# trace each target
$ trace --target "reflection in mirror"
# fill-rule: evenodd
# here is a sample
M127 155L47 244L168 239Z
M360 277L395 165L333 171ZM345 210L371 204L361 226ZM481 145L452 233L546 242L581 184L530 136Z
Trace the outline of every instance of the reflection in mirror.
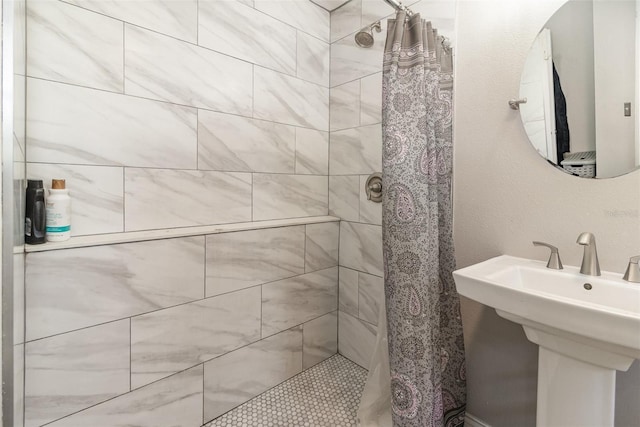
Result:
M521 119L531 143L538 152L553 165L570 174L588 178L607 178L623 175L640 167L640 115L638 109L640 98L640 0L569 0L549 19L535 40L526 60L521 79L520 98L527 98L527 103L520 106Z

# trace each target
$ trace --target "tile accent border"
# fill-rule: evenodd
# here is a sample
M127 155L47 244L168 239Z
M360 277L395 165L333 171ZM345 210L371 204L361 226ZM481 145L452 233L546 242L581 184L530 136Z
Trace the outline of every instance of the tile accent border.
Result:
M39 245L25 245L25 252L29 253L65 249L124 243L136 242L181 237L205 235L272 228L333 222L339 222L340 218L332 216L307 217L271 220L233 223L228 224L186 227L118 233L109 233L96 235L76 236L64 242L49 242Z

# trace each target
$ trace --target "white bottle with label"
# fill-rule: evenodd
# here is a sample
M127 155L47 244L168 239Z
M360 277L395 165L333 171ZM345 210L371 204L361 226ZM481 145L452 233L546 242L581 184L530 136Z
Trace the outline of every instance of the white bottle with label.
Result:
M49 195L46 199L46 237L48 242L59 242L67 240L71 237L70 227L71 225L71 201L68 189L66 189L65 180L57 179L53 179L51 190L49 190Z

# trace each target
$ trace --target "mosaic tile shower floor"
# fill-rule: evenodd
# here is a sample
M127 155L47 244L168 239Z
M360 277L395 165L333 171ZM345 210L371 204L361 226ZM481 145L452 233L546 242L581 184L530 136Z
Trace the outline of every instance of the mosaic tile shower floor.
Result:
M367 375L367 371L340 355L336 355L290 379L210 422L202 427L343 427L356 426L356 414Z

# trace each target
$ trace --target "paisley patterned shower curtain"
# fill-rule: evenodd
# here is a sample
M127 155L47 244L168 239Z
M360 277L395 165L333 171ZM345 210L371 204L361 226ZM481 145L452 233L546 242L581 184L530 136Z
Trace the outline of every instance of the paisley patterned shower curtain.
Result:
M384 56L383 86L383 172L386 192L383 201L383 244L385 268L385 288L391 379L392 416L394 426L460 426L464 423L466 395L464 348L458 294L451 274L455 266L452 230L452 115L453 65L451 51L444 47L436 31L417 14L405 20L405 12L399 12L394 21L390 19Z

